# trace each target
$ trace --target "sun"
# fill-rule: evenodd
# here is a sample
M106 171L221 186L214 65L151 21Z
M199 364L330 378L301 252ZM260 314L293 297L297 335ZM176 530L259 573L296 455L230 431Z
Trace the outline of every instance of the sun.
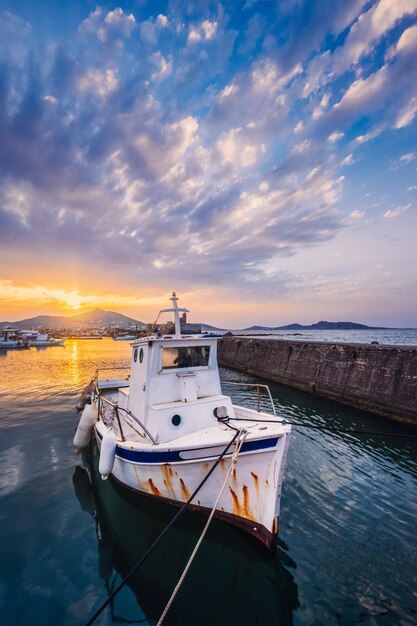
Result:
M64 298L66 308L72 311L77 311L81 309L83 302L84 298L81 297L78 292L74 291L65 294L65 300Z

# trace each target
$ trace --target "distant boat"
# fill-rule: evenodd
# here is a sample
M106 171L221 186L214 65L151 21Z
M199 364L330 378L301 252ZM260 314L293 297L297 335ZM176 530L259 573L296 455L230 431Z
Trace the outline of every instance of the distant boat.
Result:
M213 509L217 517L246 531L271 550L277 544L282 481L292 427L276 416L271 396L272 414L260 412L259 401L256 409L233 405L230 397L222 394L216 355L218 338L211 335L181 335L180 312L187 310L178 308L175 292L171 298L173 306L160 312L173 312L175 320L174 331L171 335L151 334L133 341L130 376L112 378L103 376L103 370L97 370L95 377L83 393L79 409L84 407L74 439L74 445L77 451L87 447L93 432L100 452L99 472L104 480L109 476L125 488L150 496L162 502L181 506L186 502L190 509L207 514ZM256 385L258 398L262 385Z
M59 346L63 346L65 342L65 339L55 339L51 337L50 338L48 334L44 334L38 333L35 338L30 338L28 342L30 347L38 347Z
M116 341L130 341L135 340L137 339L137 335L119 335L112 338Z
M9 327L5 327L0 335L0 349L24 349L29 347L28 340L23 337L20 333L19 329L14 329Z

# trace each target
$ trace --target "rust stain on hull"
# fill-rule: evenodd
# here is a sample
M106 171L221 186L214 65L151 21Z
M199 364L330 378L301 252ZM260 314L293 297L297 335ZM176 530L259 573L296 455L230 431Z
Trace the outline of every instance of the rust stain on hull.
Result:
M246 484L243 487L243 507L244 513L246 518L251 519L253 519L252 512L251 514L249 503L249 490Z
M216 511L215 517L242 529L262 544L269 552L275 552L277 546L279 522L279 518L276 518L276 523L274 522L272 531L258 522L235 516L234 514L224 511L222 506L222 509ZM148 489L145 491L135 489L126 485L114 476L110 475L109 480L122 491L129 491L148 498L154 498L157 494L150 493ZM211 512L211 508L190 504L189 509L194 512L207 515ZM183 506L183 502L176 500L162 497L162 502L179 507ZM143 486L148 487L148 480Z
M229 490L231 494L233 502L233 513L236 515L241 516L241 509L240 505L239 500L236 493L233 489L233 488L229 486Z
M164 483L170 496L170 497L175 499L175 490L172 481L173 472L171 467L170 467L166 464L165 464L161 466L163 471L164 477Z
M257 475L253 472L251 471L250 473L254 481L255 486L257 494L258 498L259 496L259 479Z
M232 498L233 506L233 514L250 520L254 519L250 509L249 498L249 489L245 484L242 489L243 495L242 502L240 502L239 498L236 492L233 488L229 486L229 490L231 494Z
M191 494L190 493L185 484L182 478L180 478L180 482L181 490L184 500L188 500L189 499Z
M149 479L147 482L149 486L150 491L155 495L160 496L162 496L161 492L159 490L153 482L151 478L149 478Z

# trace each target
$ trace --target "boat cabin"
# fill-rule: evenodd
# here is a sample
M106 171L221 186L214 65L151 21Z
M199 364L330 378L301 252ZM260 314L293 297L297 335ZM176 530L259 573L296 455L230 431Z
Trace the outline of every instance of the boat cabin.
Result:
M127 409L142 422L157 442L166 442L218 424L217 417L234 416L233 409L230 397L222 395L217 360L217 338L203 335L187 336L181 335L179 312L187 310L178 308L175 292L172 297L173 307L162 312L173 311L175 316L175 333L171 335L154 334L137 340L132 345L132 355L129 387L120 388L118 403L121 408Z

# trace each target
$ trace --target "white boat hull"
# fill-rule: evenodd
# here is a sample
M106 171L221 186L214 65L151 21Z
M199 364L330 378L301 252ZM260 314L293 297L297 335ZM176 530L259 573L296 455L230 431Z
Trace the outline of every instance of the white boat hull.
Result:
M29 342L29 346L32 347L38 347L59 346L63 346L65 342L65 338L60 340L30 340Z
M281 491L284 469L291 432L281 432L279 436L272 434L259 440L249 436L244 443L233 472L218 504L216 515L254 535L271 550L276 544L278 533ZM153 451L149 451L149 446L145 449L119 442L116 447L116 454L111 476L127 488L180 506L187 501L206 475L233 435L231 431L226 433L224 445L212 448L211 456L208 448L181 450L163 449L159 446L153 446ZM231 463L233 448L221 461L193 500L190 507L208 513L214 505ZM94 426L99 450L105 426L99 422Z
M12 340L8 341L0 341L0 348L3 349L23 349L28 347L28 346L27 342L23 342L22 340L17 340L15 341Z

